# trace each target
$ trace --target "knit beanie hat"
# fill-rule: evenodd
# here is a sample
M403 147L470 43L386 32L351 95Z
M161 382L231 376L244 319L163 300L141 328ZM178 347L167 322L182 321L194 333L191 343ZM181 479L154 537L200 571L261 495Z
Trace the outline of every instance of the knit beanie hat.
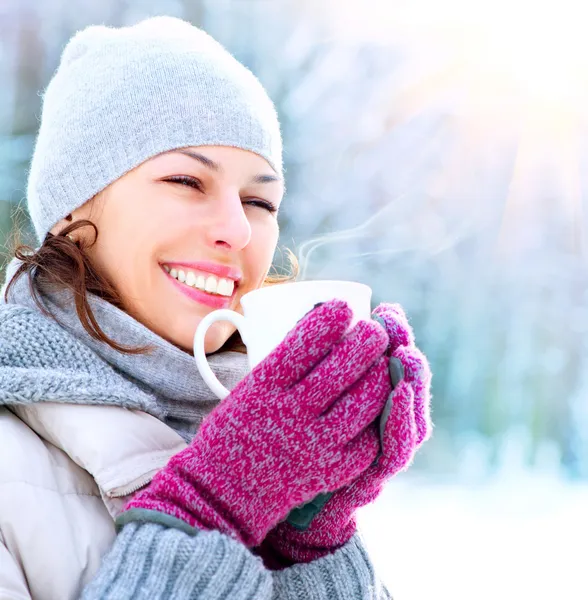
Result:
M90 26L74 35L65 48L58 68L44 93L41 123L30 168L27 193L29 213L40 242L56 223L127 172L153 156L180 147L210 145L230 146L252 151L263 157L278 174L282 174L282 145L279 122L274 105L258 79L219 43L202 30L180 19L169 17L154 17L129 27Z

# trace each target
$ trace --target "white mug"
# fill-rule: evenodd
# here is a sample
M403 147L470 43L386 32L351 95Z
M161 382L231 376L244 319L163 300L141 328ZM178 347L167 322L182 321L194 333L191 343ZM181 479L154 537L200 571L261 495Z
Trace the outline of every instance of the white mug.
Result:
M275 284L255 290L244 295L241 299L243 314L227 309L215 310L204 317L197 327L193 343L193 351L198 369L204 380L214 394L222 400L231 393L218 380L212 371L207 361L204 346L205 335L209 327L217 321L229 321L238 329L247 350L249 364L252 369L274 350L299 321L304 316L318 303L338 299L346 301L353 313L351 327L359 320L370 320L372 288L364 284L350 281L328 281L324 280Z

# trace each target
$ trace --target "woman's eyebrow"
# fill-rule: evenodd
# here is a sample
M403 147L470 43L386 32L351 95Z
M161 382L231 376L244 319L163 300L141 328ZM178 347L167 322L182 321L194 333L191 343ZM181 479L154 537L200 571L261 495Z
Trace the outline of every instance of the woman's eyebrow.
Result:
M205 156L199 153L193 151L182 149L178 149L180 150L175 150L169 153L179 153L189 157L199 162L203 165L209 169L219 173L223 172L222 166Z
M251 180L252 183L258 183L263 184L268 183L277 182L281 181L281 178L277 176L273 175L261 175L261 174L253 177Z
M169 153L179 153L189 157L199 162L204 166L213 171L218 173L222 173L223 169L221 165L209 158L199 153L190 150L178 149ZM263 184L282 181L280 177L276 175L264 174L258 174L251 179L251 183Z

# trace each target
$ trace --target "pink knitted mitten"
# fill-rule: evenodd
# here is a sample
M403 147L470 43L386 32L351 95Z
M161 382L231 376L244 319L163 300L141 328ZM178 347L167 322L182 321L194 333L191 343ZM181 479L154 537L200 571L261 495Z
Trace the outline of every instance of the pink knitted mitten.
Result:
M390 390L386 352L388 337L383 327L375 322L360 321L350 332L351 311L345 302L331 301L316 308L305 316L274 351L240 382L227 398L206 418L191 444L171 459L146 489L136 495L125 509L149 509L177 517L195 527L224 532L251 547L259 544L271 528L286 517L291 509L312 499L320 493L332 491L349 483L373 463L379 451L379 436L374 421L383 408Z
M299 562L309 562L332 552L346 543L356 531L355 513L357 509L375 500L388 480L409 466L418 447L429 437L432 427L430 419L430 391L431 375L426 357L415 347L413 332L400 305L380 304L373 313L373 317L384 325L390 338L387 354L390 358L390 371L395 388L381 418L382 453L378 460L349 485L335 492L305 531L299 531L287 523L281 523L269 533L258 551L268 567L277 569Z

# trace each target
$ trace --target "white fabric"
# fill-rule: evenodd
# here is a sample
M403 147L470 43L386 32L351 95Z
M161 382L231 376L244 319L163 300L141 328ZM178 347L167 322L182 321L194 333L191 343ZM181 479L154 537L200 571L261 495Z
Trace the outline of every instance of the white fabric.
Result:
M170 457L187 446L178 434L153 416L119 407L41 403L27 406L0 407L0 439L3 447L0 456L0 599L65 600L78 598L82 588L97 571L101 558L110 547L115 537L114 518L132 493L149 482L157 470L166 464Z

